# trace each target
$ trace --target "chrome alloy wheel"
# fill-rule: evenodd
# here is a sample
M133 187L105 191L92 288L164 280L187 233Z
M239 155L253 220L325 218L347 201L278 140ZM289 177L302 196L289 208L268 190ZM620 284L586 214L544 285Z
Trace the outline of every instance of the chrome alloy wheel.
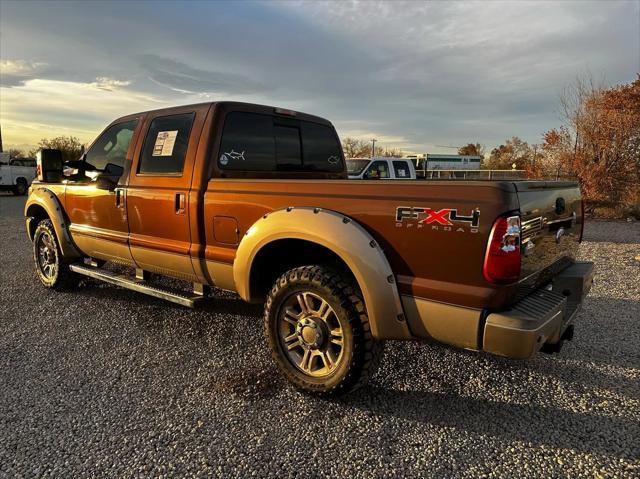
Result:
M37 263L41 274L48 279L54 278L57 270L57 252L55 242L49 233L44 232L38 237L37 250Z
M280 312L278 328L279 338L282 348L290 362L297 368L307 375L315 377L323 377L331 374L339 364L343 355L343 330L338 317L329 303L318 295L307 291L293 293L286 299Z

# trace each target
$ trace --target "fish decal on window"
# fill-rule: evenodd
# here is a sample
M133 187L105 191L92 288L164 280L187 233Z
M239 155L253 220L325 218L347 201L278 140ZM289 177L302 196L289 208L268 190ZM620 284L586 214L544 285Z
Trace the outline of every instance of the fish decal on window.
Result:
M237 152L232 149L230 152L226 152L221 155L219 160L221 165L226 165L232 160L236 160L240 159L244 161L246 159L244 158L245 150L241 151L243 152Z

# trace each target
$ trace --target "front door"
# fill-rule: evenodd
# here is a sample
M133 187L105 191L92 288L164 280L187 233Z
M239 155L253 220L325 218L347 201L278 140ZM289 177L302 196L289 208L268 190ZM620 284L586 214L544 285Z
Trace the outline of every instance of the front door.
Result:
M125 171L132 158L140 125L140 118L132 117L119 120L110 126L95 140L86 153L86 169L89 176L68 181L65 193L66 211L70 220L70 231L73 239L82 252L91 257L132 265L133 261L128 244L128 228L125 204L125 194L127 178ZM99 174L108 175L118 186L113 190L98 189L94 179Z
M127 197L127 208L130 232L130 249L136 265L144 270L192 281L196 279L190 256L191 240L189 217L189 194L198 141L208 108L198 106L181 109L172 109L171 113L155 112L145 120L144 141L132 166Z

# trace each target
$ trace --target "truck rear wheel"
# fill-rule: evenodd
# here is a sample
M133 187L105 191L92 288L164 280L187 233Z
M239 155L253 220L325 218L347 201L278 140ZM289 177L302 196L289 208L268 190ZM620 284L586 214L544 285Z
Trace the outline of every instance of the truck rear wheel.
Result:
M372 337L363 301L350 285L336 272L323 266L305 266L290 270L280 276L267 297L264 318L267 339L275 362L286 378L296 387L306 392L321 395L340 395L356 389L367 381L374 372L382 355L383 344Z
M18 178L14 187L13 191L15 196L21 196L25 195L28 189L28 185L26 181L22 178Z
M73 287L78 284L80 277L76 274L70 271L68 264L64 261L55 231L51 220L43 220L38 225L35 232L33 241L34 253L34 260L37 274L41 282L45 287L57 290Z

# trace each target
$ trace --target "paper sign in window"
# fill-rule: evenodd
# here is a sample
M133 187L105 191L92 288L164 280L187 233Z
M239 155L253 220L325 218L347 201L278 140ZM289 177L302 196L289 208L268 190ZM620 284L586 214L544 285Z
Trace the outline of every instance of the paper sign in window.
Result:
M174 130L172 131L162 131L158 132L153 151L152 156L172 156L175 143L178 132L178 130Z

